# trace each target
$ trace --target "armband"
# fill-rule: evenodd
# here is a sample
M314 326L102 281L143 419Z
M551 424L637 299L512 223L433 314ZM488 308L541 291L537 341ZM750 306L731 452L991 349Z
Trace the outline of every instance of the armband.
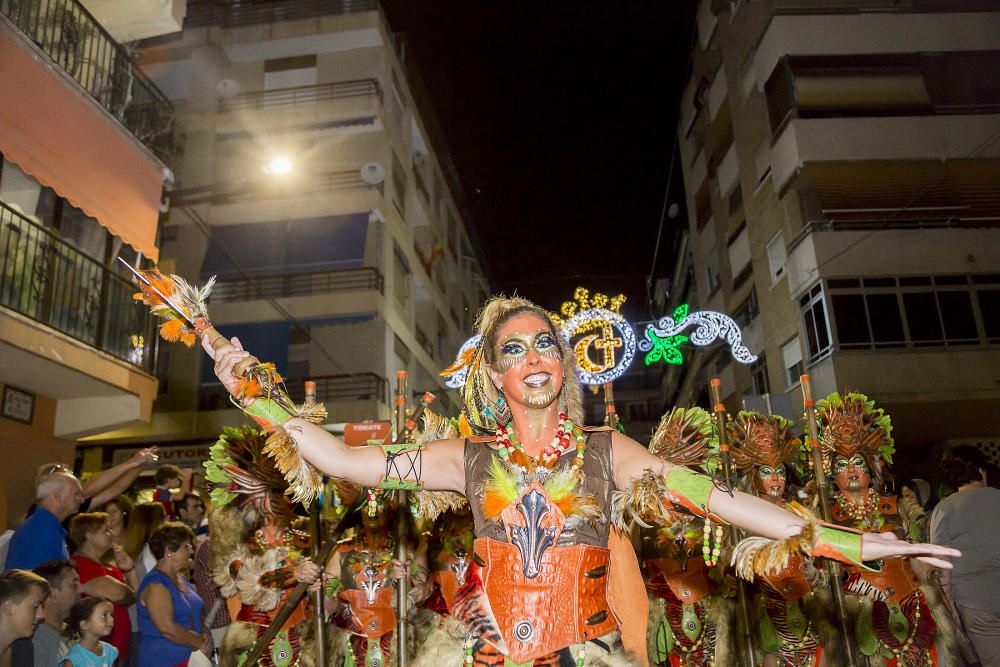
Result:
M381 445L386 458L386 472L377 486L380 490L420 491L424 485L421 480L422 472L422 456L423 444L417 443L400 443L400 444Z
M808 555L815 557L822 557L832 559L846 564L855 565L870 571L881 571L878 562L867 562L863 560L862 549L864 532L850 528L823 523L819 523L816 529L814 540Z
M332 598L335 597L341 588L342 582L340 577L331 577L327 582L324 589L325 596Z
M621 530L628 530L629 524L633 521L645 527L651 527L650 521L672 521L671 513L682 512L724 524L724 520L708 509L711 494L716 489L728 490L717 481L680 466L671 469L664 475L649 469L645 470L642 476L632 481L626 489L613 494L611 511L613 524Z
M242 406L234 402L240 409L263 429L267 432L271 431L285 423L293 417L292 415L275 401L271 399L262 398L258 398L253 400L250 404Z

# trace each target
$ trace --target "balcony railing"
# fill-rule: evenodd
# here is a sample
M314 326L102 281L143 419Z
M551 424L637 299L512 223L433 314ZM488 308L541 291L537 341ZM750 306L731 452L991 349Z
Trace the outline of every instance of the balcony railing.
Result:
M211 297L212 302L234 302L275 298L280 298L353 291L376 290L384 294L384 277L374 266L361 268L314 272L302 272L256 277L251 279L237 278L220 279L216 284Z
M130 281L79 250L69 243L0 202L0 305L149 372L152 367L153 324L148 309L137 306L132 298L135 289Z
M377 0L283 0L267 2L227 2L223 0L189 0L184 25L185 29L212 25L227 28L282 21L308 19L325 16L377 10Z
M819 15L873 13L929 13L982 12L994 10L996 6L992 0L857 0L853 2L839 2L827 0L777 0L774 4L774 15L795 15L814 14Z
M323 84L309 85L243 93L229 98L221 98L219 106L220 113L240 109L261 109L282 106L324 102L371 96L381 99L381 91L379 83L376 79L362 79Z
M787 252L791 253L811 234L821 232L880 231L905 231L939 229L964 229L1000 226L1000 221L966 222L956 218L946 218L919 220L882 218L878 219L839 221L815 220L807 222L789 243Z
M169 163L177 153L179 144L173 130L174 112L173 105L133 62L129 52L112 37L78 0L0 0L0 12L79 84L101 105L162 160Z
M316 376L307 378L285 378L285 385L291 398L297 403L304 402L304 381L309 380L316 382L316 401L324 403L371 400L385 403L388 395L388 383L386 379L373 373ZM199 393L199 410L217 410L227 408L231 406L227 392L220 383L209 383L201 386Z

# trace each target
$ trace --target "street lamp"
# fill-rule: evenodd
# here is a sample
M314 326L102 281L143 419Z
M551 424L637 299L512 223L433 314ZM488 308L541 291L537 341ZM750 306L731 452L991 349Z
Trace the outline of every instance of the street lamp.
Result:
M264 172L273 175L283 175L289 173L292 169L292 162L287 157L279 156L271 160L271 162L263 168Z
M246 176L232 180L208 185L164 191L162 196L161 211L165 213L171 207L188 206L203 203L221 196L234 193L258 180L260 176ZM293 162L287 156L276 156L269 162L261 166L260 172L270 177L277 176L285 176L293 170Z

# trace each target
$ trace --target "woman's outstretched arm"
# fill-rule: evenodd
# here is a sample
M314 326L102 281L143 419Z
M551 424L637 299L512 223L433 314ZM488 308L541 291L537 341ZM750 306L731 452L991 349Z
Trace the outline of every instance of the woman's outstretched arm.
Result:
M386 455L382 448L374 446L351 447L335 436L320 427L300 418L293 418L284 423L284 428L296 445L300 456L325 474L363 486L376 487L387 474ZM464 442L461 438L430 443L421 453L402 455L389 473L390 477L423 482L425 489L455 491L464 494ZM203 347L215 361L214 372L230 394L234 394L238 381L233 372L235 365L250 354L242 348L238 339L233 338L229 345L214 349L203 340ZM420 458L411 466L411 457Z
M713 514L751 533L773 539L782 539L799 535L806 520L753 495L734 490L729 493L714 487L708 496L707 509ZM953 565L946 559L962 556L958 550L942 546L927 544L912 544L881 533L866 533L862 536L861 551L866 562L884 559L913 557L936 567L951 569ZM649 471L664 476L678 467L653 455L638 443L617 432L612 433L614 480L616 487L621 490L626 489Z

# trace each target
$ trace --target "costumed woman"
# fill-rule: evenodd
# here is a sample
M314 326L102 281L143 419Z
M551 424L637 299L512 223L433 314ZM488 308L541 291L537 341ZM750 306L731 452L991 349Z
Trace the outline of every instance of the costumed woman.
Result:
M715 486L710 478L658 458L636 442L615 431L582 428L581 395L573 351L560 337L546 311L523 299L499 297L487 302L477 321L482 340L449 371L468 370L463 392L466 415L481 436L439 441L425 445L352 448L314 423L316 415L292 416L271 395L250 395L233 369L249 356L234 338L229 345L205 335L202 346L214 357L216 374L227 389L242 401L244 412L270 429L269 450L295 490L311 498L321 472L365 486L387 488L423 488L461 493L469 499L476 530L473 558L480 563L479 589L467 580L454 612L469 628L464 647L467 664L500 664L508 658L516 663L597 665L620 664L628 659L620 649L619 625L630 611L621 605L619 577L630 570L623 564L611 564L612 504L622 513L665 517L669 508L682 508L702 518L708 514L779 542L762 543L752 563L784 565L782 556L794 551L852 562L911 556L926 558L932 564L950 568L948 557L961 555L955 550L935 545L911 544L825 525L792 514L754 496ZM482 592L463 597L464 591L476 589Z
M765 667L798 667L840 664L833 644L840 639L830 620L835 618L831 598L825 592L828 582L824 571L808 556L793 553L785 567L759 576L755 582L756 601L753 619ZM801 441L791 433L792 423L780 416L741 411L728 424L733 464L745 477L744 485L747 491L779 507L784 507L796 498L789 478L800 474L805 464Z
M405 563L397 560L397 521L403 521L398 504L386 498L379 500L373 495L369 497L369 510L363 511L361 524L341 542L327 569L329 579L326 585L327 597L336 598L331 607L333 624L348 635L344 667L381 667L393 664L394 640L397 618L395 587L400 580L407 579L407 592L410 608L423 601L429 592L425 555L415 554L412 543L406 546L409 557Z
M909 561L887 559L879 570L847 565L844 589L853 608L856 645L872 666L921 667L925 665L958 665L954 630L947 610L943 609L934 591L921 585ZM920 526L899 510L896 496L884 496L879 493L883 459L890 464L895 450L890 417L863 394L850 393L843 396L833 393L816 405L824 465L829 466L835 489L831 501L831 517L835 523L872 534L891 534L902 544L920 533Z
M722 536L721 526L686 513L672 512L670 517L660 520L660 527L646 536L652 538L644 542L643 574L650 594L649 661L659 667L702 667L737 664L733 633L734 607L732 599L724 596L724 567L718 566ZM701 407L675 408L662 419L650 442L649 451L676 464L704 470L717 464L718 440L714 435L711 415Z
M235 667L271 623L277 612L299 582L309 583L312 591L321 587L320 568L308 558L312 536L291 526L295 518L292 505L285 493L287 484L271 459L264 454L265 438L255 426L238 429L227 428L210 450L210 457L205 466L213 510L210 514L210 545L209 560L214 579L226 599L233 623L228 628L220 648L221 665ZM302 646L311 638L309 596L305 596L257 663L264 667L284 667L313 664L313 652L309 646Z

